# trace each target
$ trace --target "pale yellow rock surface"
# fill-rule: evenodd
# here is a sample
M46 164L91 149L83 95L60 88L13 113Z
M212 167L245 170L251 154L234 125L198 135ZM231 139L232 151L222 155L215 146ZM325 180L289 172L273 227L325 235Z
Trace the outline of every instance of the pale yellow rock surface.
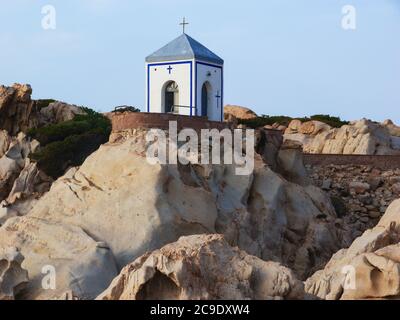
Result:
M28 275L27 271L22 268L21 265L24 259L23 255L14 247L8 247L4 248L0 248L0 300L14 300L23 288L24 289L28 281Z
M157 299L222 300L255 299L259 300L272 299L302 299L304 295L303 283L297 279L290 270L274 262L266 262L230 246L221 235L198 235L180 238L178 242L170 244L154 252L145 254L124 268L119 276L113 281L108 289L97 298L101 300L152 300Z
M79 107L60 102L55 102L44 108L39 108L37 101L31 99L32 88L28 85L15 84L11 87L0 86L0 226L7 218L19 215L24 215L31 210L37 199L48 190L52 180L43 173L30 161L29 156L40 148L39 142L31 139L27 135L28 130L73 119L77 115L81 115L85 112Z
M383 123L384 126L387 127L391 135L396 137L400 137L400 126L394 124L392 120L388 119L389 120L385 120Z
M48 107L42 108L40 111L40 120L42 124L49 123L59 123L71 120L77 115L83 115L86 113L82 109L77 106L68 104L67 103L56 101L58 102L50 103Z
M61 102L55 102L44 108L38 109L36 101L31 99L32 89L30 85L26 84L14 84L12 87L0 86L0 130L6 130L10 136L15 136L22 132L26 132L30 129L39 127L51 123L58 123L73 119L75 115L84 114L84 112L79 107ZM1 142L2 138L0 133L0 157L1 155Z
M381 124L370 121L362 118L362 120L353 122L340 128L332 128L316 121L307 122L303 124L298 120L293 120L285 132L285 139L290 140L295 140L302 143L304 152L309 153L336 154L382 155L387 155L400 154L400 145L396 138L391 133L387 127Z
M146 161L145 153L148 146L144 140L145 130L136 130L105 145L89 157L80 168L73 168L53 184L49 192L39 199L30 212L24 217L9 218L0 229L0 247L13 243L20 248L25 257L24 266L32 277L25 297L41 299L60 298L67 292L73 292L73 296L82 299L92 298L106 288L119 270L147 252L151 252L176 241L183 236L199 234L223 234L229 244L266 261L275 261L292 268L299 278L304 279L316 270L322 268L334 252L345 246L347 241L335 226L336 214L326 194L316 187L289 182L269 167L257 156L254 170L247 176L237 176L233 165L151 165ZM46 264L55 265L60 283L55 292L44 290L41 285L41 268ZM287 170L298 170L298 159L287 154L280 160ZM15 188L23 193L25 189L22 183L22 188Z
M30 128L34 127L38 122L34 108L34 103L31 99L32 89L30 85L14 84L12 87L0 86L0 129L6 130L11 135L16 135L22 131L26 132Z
M337 216L327 196L317 188L305 187L289 182L266 166L258 159L254 171L248 176L237 176L233 166L223 165L196 166L150 165L144 157L145 146L142 133L123 142L104 145L87 159L81 168L72 170L53 184L52 188L35 206L29 215L41 219L80 227L95 238L105 242L111 247L120 268L146 252L155 250L186 235L210 233L223 233L229 243L265 260L275 260L294 268L300 277L306 277L312 271L321 267L345 242L333 226Z
M308 121L300 125L299 132L299 133L309 135L316 135L322 132L325 132L331 130L332 128L328 125L322 122L318 121Z
M83 299L92 299L102 292L117 274L117 270L114 259L110 250L104 243L96 241L80 228L75 226L51 222L31 217L15 217L7 220L5 224L0 228L0 250L10 247L17 247L25 258L21 266L29 272L29 281L20 299L53 299L60 296L66 291L71 290Z
M1 158L0 156L0 202L7 198L13 186L15 180L19 175L29 160L27 158L30 153L36 151L40 143L27 137L24 133L20 133L17 137L10 138L7 150Z
M342 250L335 254L324 270L319 271L306 281L306 291L310 294L317 296L322 299L391 299L400 299L400 200L397 200L390 206L378 225L374 229L366 231L362 236L355 240L349 249Z
M224 108L224 115L226 120L230 117L232 117L237 119L246 120L253 119L257 117L257 114L251 110L251 109L239 106L227 105Z

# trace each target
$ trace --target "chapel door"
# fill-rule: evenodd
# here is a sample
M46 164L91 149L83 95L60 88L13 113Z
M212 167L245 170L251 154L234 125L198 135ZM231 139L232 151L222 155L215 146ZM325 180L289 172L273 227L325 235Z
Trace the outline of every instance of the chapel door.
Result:
M203 117L207 117L208 115L208 93L207 86L205 83L202 88L202 92L201 107L201 114Z
M178 86L175 81L174 83L173 81L166 86L164 95L165 99L164 103L165 107L165 113L179 112L179 110L174 110L174 109L179 103L179 90Z
M171 113L174 105L174 93L172 92L166 92L165 97L165 112L167 113Z

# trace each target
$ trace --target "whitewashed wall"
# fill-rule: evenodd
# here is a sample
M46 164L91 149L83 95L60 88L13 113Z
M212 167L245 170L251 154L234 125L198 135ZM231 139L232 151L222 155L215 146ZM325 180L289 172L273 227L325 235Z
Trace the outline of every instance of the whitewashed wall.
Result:
M201 117L202 88L203 84L208 81L211 87L209 94L209 107L208 114L209 120L218 121L222 121L221 115L221 111L223 99L223 87L222 79L223 69L198 63L196 69L196 61L191 59L192 69L190 63L178 64L173 64L178 61L162 62L162 65L153 65L157 63L151 63L149 72L150 80L149 96L150 96L149 112L156 113L163 113L165 109L164 92L165 85L171 81L175 81L179 88L179 105L186 106L192 105L192 110L193 116L197 115ZM146 112L148 105L148 80L147 82L149 64L146 63ZM183 115L190 115L190 108L182 108L179 113ZM216 96L219 92L221 96L218 107ZM168 69L169 65L173 68L170 75ZM192 81L192 92L190 92L191 79ZM208 73L212 74L209 77ZM190 77L192 72L192 79Z
M166 65L150 66L150 112L159 113L163 113L165 109L164 103L165 104L163 92L164 86L171 81L175 81L179 88L179 105L187 106L191 106L190 96L191 98L190 85L191 66L189 63L181 64L173 64L177 62L175 61ZM190 115L190 109L181 109L179 114ZM148 100L147 88L146 91L146 110L148 105ZM147 87L147 70L149 64L146 64L146 89ZM168 70L169 64L173 69L170 75ZM192 78L193 88L194 86L194 81ZM191 61L193 65L195 61ZM193 79L194 75L192 75Z
M196 102L197 110L196 114L199 116L201 115L202 93L202 87L205 82L209 82L211 86L211 92L209 92L208 115L209 120L218 121L222 121L221 117L221 113L223 94L223 88L222 77L223 69L198 63L197 64L197 88L195 89L197 93L196 97ZM219 100L219 104L217 103L218 99L216 97L218 93L221 97ZM207 76L209 72L211 75Z

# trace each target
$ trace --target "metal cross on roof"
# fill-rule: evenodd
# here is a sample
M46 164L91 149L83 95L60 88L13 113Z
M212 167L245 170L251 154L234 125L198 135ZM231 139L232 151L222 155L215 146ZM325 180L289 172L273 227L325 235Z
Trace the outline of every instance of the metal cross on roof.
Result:
M183 26L183 32L185 35L185 29L186 25L190 25L188 24L190 23L186 22L185 16L183 19L183 22L179 24L182 26Z

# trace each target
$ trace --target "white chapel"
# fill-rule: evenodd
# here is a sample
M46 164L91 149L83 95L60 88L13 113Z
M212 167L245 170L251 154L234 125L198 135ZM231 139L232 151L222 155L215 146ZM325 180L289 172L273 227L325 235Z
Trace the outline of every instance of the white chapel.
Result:
M223 121L223 75L224 61L210 50L189 36L184 32L182 35L146 58L146 78L147 82L146 91L146 100L147 112L154 113L169 113L190 116L201 116L213 121ZM182 25L185 27L185 20Z

